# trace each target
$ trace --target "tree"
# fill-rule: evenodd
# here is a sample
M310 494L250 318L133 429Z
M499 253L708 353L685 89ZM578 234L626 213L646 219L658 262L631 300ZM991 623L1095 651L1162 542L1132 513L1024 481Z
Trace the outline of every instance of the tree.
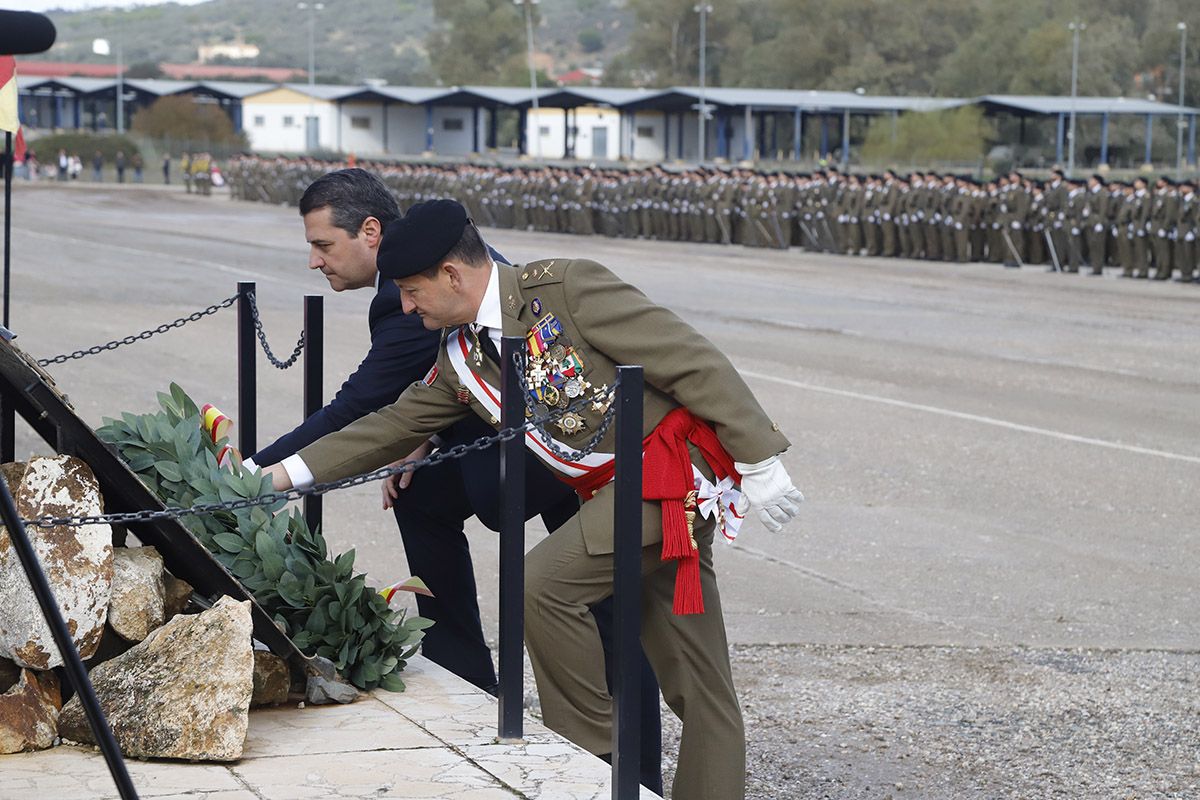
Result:
M124 72L124 78L141 79L146 79L161 78L165 77L159 64L155 62L138 62L128 67Z
M902 114L894 123L890 117L877 117L872 122L862 149L863 160L871 163L900 165L945 162L977 162L984 154L989 140L994 135L991 123L984 117L982 107L966 106L957 109L935 112L913 112Z
M594 28L587 28L579 32L578 36L578 40L585 53L594 53L598 52L604 48L604 40L602 34Z
M132 119L132 130L152 138L194 142L199 144L247 147L244 134L235 132L230 118L216 105L196 102L192 97L179 95L161 97L149 106L137 112Z
M656 85L694 85L697 81L699 61L699 16L694 10L696 0L629 0L628 8L635 13L636 24L630 39L629 54L631 66L649 74ZM742 12L744 7L747 12L753 2L714 4L714 11L707 16L706 41L707 45L706 62L707 81L713 85L722 84L724 69L740 60L739 54L751 43L750 29Z
M523 8L508 0L433 0L434 14L439 26L429 35L427 43L433 71L444 84L457 85L476 83L495 84L508 62L518 57L523 61L526 50L526 35ZM533 10L535 28L538 22L536 5Z

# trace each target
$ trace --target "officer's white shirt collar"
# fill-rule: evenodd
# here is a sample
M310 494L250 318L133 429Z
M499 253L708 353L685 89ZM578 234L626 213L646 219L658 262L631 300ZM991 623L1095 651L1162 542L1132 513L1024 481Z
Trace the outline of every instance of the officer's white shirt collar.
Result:
M503 324L499 282L499 271L494 261L489 261L489 268L490 272L487 286L473 324L474 330L478 331L479 326L486 326L492 338L498 341L501 335Z

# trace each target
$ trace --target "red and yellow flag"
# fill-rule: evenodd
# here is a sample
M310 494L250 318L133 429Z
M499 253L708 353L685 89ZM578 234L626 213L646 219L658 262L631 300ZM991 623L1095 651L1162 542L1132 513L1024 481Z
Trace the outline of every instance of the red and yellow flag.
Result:
M0 130L16 133L16 149L15 156L16 160L23 160L25 148L18 113L18 90L17 86L15 58L10 55L0 57Z

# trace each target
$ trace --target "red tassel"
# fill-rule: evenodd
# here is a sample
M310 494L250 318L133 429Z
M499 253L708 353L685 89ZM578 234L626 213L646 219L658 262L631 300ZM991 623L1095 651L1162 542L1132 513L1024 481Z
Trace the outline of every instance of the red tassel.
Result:
M694 554L688 533L684 505L682 499L661 500L662 512L663 538L662 547L662 560L686 559Z
M678 561L674 594L673 613L679 615L704 614L704 606L700 580L700 564L698 554Z

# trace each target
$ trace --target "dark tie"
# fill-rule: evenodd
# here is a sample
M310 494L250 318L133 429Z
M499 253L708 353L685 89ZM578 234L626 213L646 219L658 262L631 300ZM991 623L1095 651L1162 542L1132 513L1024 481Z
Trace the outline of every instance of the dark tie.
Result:
M480 326L478 333L478 340L480 349L486 357L499 367L500 364L500 355L490 337L488 326Z

